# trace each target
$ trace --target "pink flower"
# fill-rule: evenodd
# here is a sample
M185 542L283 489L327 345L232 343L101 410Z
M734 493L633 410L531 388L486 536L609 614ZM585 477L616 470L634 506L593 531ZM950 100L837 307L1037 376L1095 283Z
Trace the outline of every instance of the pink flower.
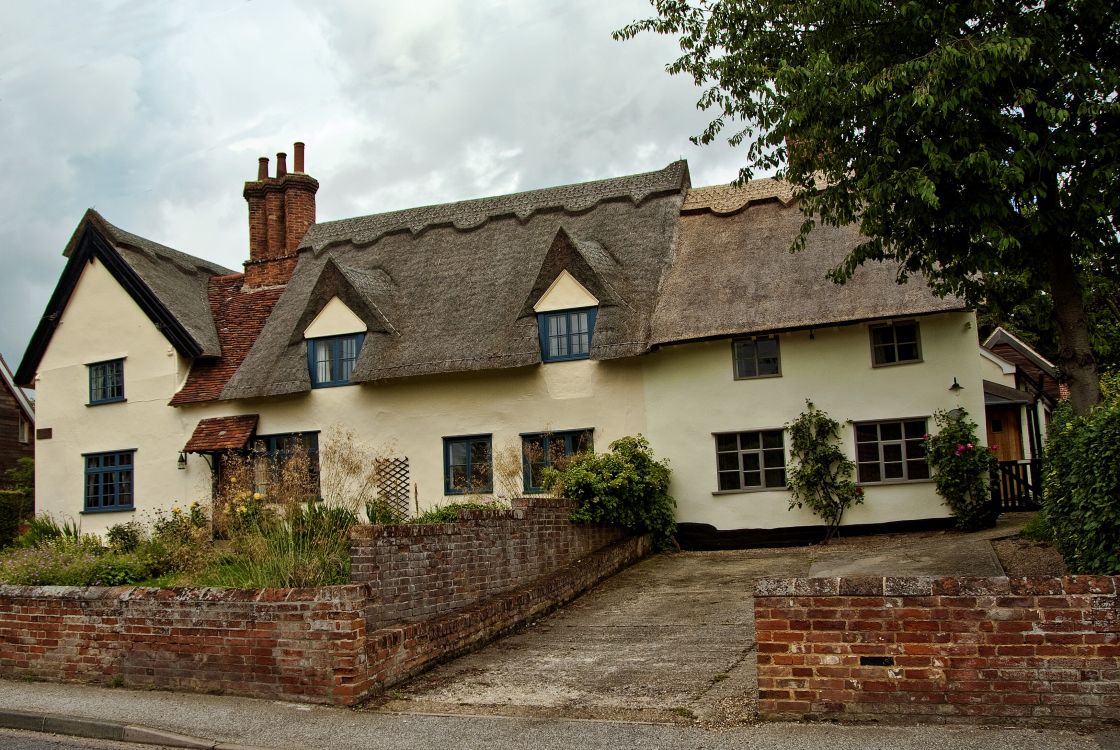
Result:
M931 435L927 432L926 434L925 432L922 438L923 441L927 441L930 439Z

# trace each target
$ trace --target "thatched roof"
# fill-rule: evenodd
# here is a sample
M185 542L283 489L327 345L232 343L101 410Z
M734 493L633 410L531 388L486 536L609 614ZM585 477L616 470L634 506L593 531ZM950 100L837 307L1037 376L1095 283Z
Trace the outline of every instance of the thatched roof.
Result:
M707 338L815 327L824 325L964 309L959 298L937 298L918 275L902 286L896 283L897 266L883 263L864 264L849 282L839 287L825 277L861 239L856 226L838 228L819 225L812 231L805 251L793 255L788 251L805 218L790 198L789 188L774 180L760 180L739 188L716 187L689 190L681 217L676 257L664 280L652 322L651 346Z
M119 254L137 274L165 307L183 326L201 347L203 357L218 356L221 352L217 331L210 312L208 285L210 276L229 274L233 271L130 233L109 223L95 211L90 209L91 218L95 218Z
M336 295L370 326L351 381L368 382L420 375L536 365L541 361L536 319L531 306L535 289L564 267L601 299L591 356L600 360L637 355L647 350L649 319L657 300L657 290L673 248L677 220L688 179L686 164L679 161L657 172L564 187L359 218L312 227L306 236L297 269L244 363L222 391L223 400L307 391L310 385L302 327Z

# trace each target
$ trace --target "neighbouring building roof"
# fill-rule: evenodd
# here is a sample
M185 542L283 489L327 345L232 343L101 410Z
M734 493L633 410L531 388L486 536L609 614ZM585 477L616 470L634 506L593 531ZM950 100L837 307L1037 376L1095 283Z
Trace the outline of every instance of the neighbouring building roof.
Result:
M805 250L795 254L789 250L805 219L781 182L771 179L737 188L724 187L692 189L685 200L676 257L664 280L652 322L651 345L731 335L757 333L965 309L963 301L954 297L938 298L919 275L914 274L907 284L897 284L897 266L890 263L866 263L842 286L827 280L827 275L861 240L857 227L817 225L809 236Z
M1063 398L1058 380L1058 370L1056 366L1027 343L1002 327L997 327L981 345L1018 368L1020 373L1028 376L1036 388L1040 385L1047 396L1054 401Z
M31 401L17 384L12 373L2 355L0 355L0 381L10 392L24 414L25 418L32 424L34 424L34 407Z
M189 453L209 452L239 449L244 448L255 430L259 420L259 414L251 414L204 419L200 420L183 450Z

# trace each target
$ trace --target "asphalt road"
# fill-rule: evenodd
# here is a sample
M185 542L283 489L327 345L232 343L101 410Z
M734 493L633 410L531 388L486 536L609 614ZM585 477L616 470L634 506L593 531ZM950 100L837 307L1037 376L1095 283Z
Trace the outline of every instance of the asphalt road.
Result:
M0 747L4 750L163 750L156 746L115 742L82 738L5 729L0 728Z

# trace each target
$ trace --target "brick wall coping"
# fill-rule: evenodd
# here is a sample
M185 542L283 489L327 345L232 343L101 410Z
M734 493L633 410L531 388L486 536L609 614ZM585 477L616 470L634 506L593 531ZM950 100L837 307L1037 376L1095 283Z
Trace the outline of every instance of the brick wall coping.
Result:
M756 596L766 597L863 596L960 596L1015 595L1102 594L1114 594L1120 592L1120 576L1100 576L1081 575L1049 578L969 577L883 577L861 576L818 578L770 578L757 580L753 589Z
M224 588L180 588L172 589L128 586L112 587L29 586L0 585L0 598L25 598L94 601L151 601L227 603L329 603L358 606L369 600L369 588L364 583L312 588L274 588L252 589Z

